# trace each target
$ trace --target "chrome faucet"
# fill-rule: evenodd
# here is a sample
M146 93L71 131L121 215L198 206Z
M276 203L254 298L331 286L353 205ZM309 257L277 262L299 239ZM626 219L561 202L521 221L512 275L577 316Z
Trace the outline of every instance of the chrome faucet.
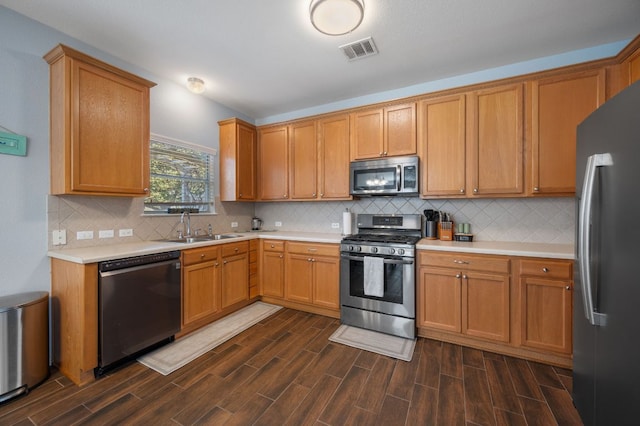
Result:
M187 211L183 211L181 215L180 222L183 226L183 237L186 238L191 237L190 213ZM185 214L186 216L186 223L185 220Z

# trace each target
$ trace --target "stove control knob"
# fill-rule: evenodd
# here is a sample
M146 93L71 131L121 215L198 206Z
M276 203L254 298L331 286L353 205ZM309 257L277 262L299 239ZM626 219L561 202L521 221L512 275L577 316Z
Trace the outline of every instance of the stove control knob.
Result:
M352 245L351 244L348 248L349 251L351 252L355 250L354 246Z
M405 254L405 250L403 249L398 249L397 252L399 255L403 255Z
M376 247L372 247L371 250L372 253L376 253L378 252L378 248Z
M393 254L395 253L395 249L394 248L390 248L389 250L389 254Z
M361 252L362 251L362 247L361 246L357 246L356 249L357 252Z

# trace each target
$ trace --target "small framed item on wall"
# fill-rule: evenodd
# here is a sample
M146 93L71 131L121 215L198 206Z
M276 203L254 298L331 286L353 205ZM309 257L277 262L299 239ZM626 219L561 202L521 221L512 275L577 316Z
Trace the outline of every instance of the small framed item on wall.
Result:
M0 154L6 154L22 156L26 156L27 144L27 140L26 136L16 134L12 133L8 133L0 131Z

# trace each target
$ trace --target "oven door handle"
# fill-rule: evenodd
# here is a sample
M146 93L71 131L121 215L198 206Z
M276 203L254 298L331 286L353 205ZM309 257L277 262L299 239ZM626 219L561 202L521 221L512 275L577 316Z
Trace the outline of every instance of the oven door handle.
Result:
M404 260L389 259L385 258L384 260L383 258L384 263L391 264L412 264L415 262L411 259L402 259ZM341 258L357 261L359 261L363 262L365 256L353 256L341 254Z

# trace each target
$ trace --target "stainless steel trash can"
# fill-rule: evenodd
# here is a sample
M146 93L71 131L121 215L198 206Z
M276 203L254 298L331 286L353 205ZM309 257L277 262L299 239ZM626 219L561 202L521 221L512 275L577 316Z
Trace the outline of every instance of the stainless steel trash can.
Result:
M19 294L0 297L0 403L27 392L35 386L46 380L49 375L49 292L28 292Z

